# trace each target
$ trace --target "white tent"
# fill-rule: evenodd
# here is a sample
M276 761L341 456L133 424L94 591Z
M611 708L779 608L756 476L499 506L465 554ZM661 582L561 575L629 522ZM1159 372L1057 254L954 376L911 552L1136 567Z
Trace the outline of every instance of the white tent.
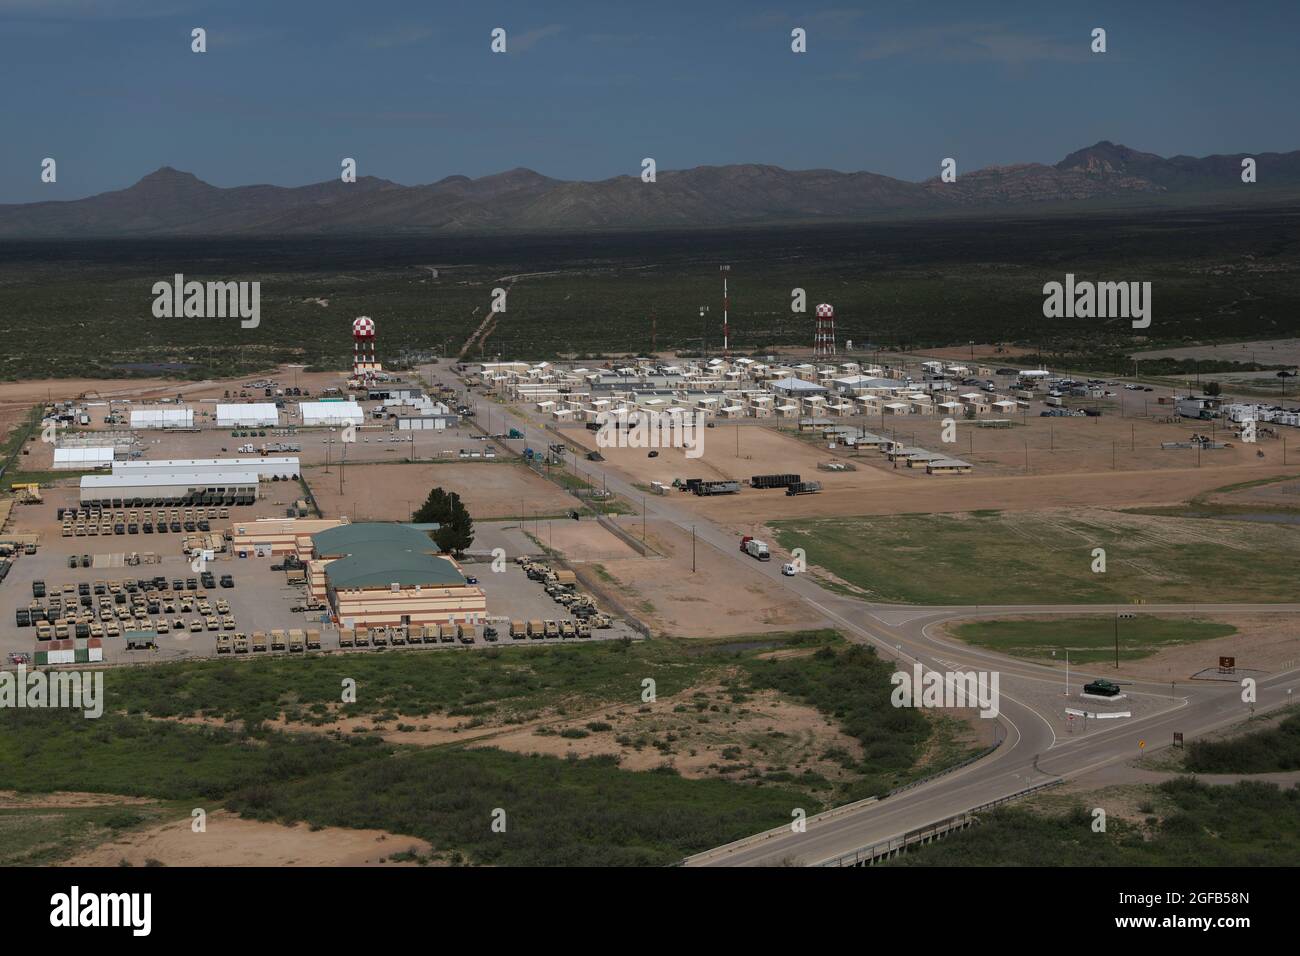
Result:
M343 401L339 402L304 402L299 404L303 426L335 426L351 424L361 425L364 421L364 413L362 407L354 401Z
M114 458L114 448L110 446L58 448L54 449L53 470L91 470L112 465Z
M239 403L235 404L217 404L217 423L219 427L261 427L277 425L279 419L277 406L273 403Z
M130 411L130 427L140 429L185 428L193 428L193 411L189 408L144 408Z

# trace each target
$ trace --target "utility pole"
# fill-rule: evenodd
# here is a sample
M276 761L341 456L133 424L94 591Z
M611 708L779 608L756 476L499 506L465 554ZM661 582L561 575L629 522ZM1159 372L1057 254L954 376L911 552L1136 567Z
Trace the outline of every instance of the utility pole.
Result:
M692 525L692 573L696 573L696 532L695 525Z

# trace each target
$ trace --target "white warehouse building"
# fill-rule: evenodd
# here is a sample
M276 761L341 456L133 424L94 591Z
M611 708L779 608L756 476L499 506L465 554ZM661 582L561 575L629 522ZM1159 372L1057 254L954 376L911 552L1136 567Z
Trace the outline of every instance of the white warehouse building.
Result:
M226 404L218 403L216 414L218 427L275 427L279 421L279 412L275 403L246 403Z
M364 413L362 407L354 401L324 402L326 401L299 403L302 426L336 426L352 424L359 425L364 424Z
M114 461L114 446L87 446L83 447L55 448L53 459L53 470L93 470L111 466Z
M132 460L113 462L113 476L150 475L165 475L201 478L233 472L251 472L262 480L278 479L282 480L298 478L301 470L299 457L274 457L269 456L217 459L161 460Z
M137 429L193 428L193 410L189 408L168 408L149 408L132 410L130 414L130 428Z

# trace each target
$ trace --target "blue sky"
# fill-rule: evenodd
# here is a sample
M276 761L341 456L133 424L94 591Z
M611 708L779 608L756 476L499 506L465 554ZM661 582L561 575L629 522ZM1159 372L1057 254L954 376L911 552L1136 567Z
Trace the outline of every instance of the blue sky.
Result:
M742 162L877 172L916 181L936 174L942 157L957 157L959 170L1019 162L1055 162L1072 150L1104 138L1163 155L1300 149L1300 59L1294 52L1300 4L1281 2L1079 3L886 0L816 4L748 2L438 2L298 0L0 0L0 203L75 198L129 185L163 164L186 170L215 185L304 184L336 177L342 156L356 157L360 173L416 185L457 173L478 176L522 165L561 179L594 179L639 172L641 157L653 156L661 169ZM41 184L39 164L46 155L58 160L59 183ZM491 54L489 33L496 26L508 30L509 53ZM1088 52L1092 28L1107 29L1109 53ZM208 53L190 53L190 29L208 29ZM807 29L808 53L790 52L790 29Z

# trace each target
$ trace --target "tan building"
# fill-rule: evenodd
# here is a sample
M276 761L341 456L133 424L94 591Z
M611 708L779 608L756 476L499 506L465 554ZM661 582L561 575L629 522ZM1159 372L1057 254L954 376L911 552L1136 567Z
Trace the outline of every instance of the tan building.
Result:
M326 519L261 518L246 522L235 522L232 526L231 552L238 557L242 551L247 557L295 555L305 560L312 552L312 535L346 524L346 520Z
M437 547L426 533L410 525L363 522L324 530L312 537L313 550L308 565L308 586L314 600L328 603L340 627L482 623L486 616L486 596L480 587L469 584L454 559L436 553Z

